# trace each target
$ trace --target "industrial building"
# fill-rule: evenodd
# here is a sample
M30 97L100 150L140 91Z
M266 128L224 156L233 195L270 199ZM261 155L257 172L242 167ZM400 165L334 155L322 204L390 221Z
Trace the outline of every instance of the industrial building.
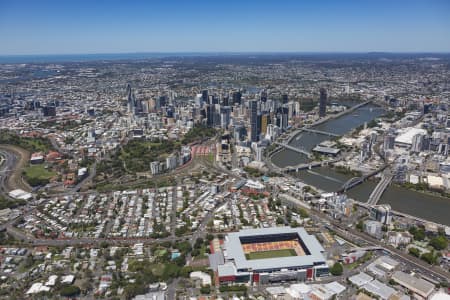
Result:
M417 299L428 299L433 292L435 287L432 283L416 277L401 271L396 271L392 276L392 280L393 280L402 286L414 293Z

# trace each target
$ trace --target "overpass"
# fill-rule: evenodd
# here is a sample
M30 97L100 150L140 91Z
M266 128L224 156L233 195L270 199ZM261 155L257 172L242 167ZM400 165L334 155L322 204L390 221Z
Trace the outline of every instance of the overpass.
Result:
M393 179L393 175L387 175L383 174L381 179L375 188L370 195L367 204L372 205L376 205L387 187Z
M303 154L309 157L312 155L311 153L307 151L300 148L297 148L286 143L274 142L277 145L281 146L285 148L296 152L299 153Z

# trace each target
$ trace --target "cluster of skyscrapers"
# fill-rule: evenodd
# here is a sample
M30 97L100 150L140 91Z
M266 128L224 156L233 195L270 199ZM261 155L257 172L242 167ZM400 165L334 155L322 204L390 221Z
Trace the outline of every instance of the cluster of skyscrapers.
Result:
M160 109L165 106L166 106L167 98L166 96L159 96L155 98L151 98L150 100L138 100L133 92L130 84L128 84L126 89L127 99L127 110L129 114L135 115L146 114ZM171 110L168 110L169 114Z
M268 91L264 89L256 93L251 93L241 90L233 90L226 92L215 93L205 89L196 95L193 101L173 102L166 96L153 97L149 100L143 100L137 99L129 83L126 88L127 110L129 115L139 118L144 116L147 120L150 116L157 117L172 118L174 122L185 122L188 127L194 124L201 124L208 127L214 127L229 130L237 141L259 142L265 140L272 140L290 126L290 121L297 116L300 111L300 102L295 99L290 99L289 94L276 93L269 95ZM320 89L319 112L321 117L326 116L327 92L324 88ZM162 111L164 115L154 114Z

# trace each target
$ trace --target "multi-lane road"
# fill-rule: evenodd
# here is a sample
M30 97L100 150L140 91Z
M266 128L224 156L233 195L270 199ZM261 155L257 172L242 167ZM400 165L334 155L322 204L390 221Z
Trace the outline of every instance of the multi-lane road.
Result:
M402 260L424 271L425 273L428 272L439 278L443 281L447 281L450 280L450 273L437 266L432 266L428 264L420 259L412 256L390 245L386 244L379 240L371 237L366 234L352 228L350 228L333 219L327 215L320 212L312 212L321 218L326 220L332 225L332 229L336 231L340 235L353 242L356 240L362 240L369 245L382 249L389 253L394 257Z

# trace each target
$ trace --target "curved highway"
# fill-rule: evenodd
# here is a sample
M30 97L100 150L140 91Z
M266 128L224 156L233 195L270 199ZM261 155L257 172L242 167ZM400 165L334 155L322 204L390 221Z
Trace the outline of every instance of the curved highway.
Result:
M7 182L12 170L12 169L15 165L15 156L13 155L9 152L2 149L0 149L0 154L2 158L2 162L0 166L0 192L3 196L8 197L8 193Z

